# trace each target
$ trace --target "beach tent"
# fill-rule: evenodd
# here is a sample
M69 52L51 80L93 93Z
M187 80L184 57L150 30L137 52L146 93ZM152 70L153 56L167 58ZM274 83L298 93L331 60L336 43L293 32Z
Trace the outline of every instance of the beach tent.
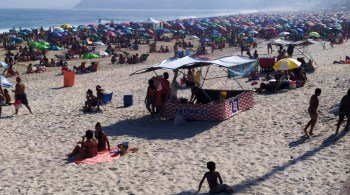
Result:
M100 51L95 51L91 53L99 55L102 59L103 58L108 57L110 55L104 51L98 50Z
M154 19L150 17L151 18L149 18L143 23L148 24L152 24L153 25L153 29L159 28L163 28L163 24L161 22Z

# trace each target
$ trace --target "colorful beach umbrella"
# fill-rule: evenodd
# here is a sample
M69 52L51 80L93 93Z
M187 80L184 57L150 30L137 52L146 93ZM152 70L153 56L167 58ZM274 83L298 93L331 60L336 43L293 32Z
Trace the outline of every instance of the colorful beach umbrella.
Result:
M60 26L61 28L66 29L70 29L75 28L70 24L64 24Z
M92 53L87 53L89 54L85 54L82 58L83 59L95 59L100 58L100 56L96 54Z
M320 38L320 34L316 32L311 32L310 31L309 36L317 38Z
M299 68L301 64L302 63L294 59L288 58L285 59L282 59L277 62L273 67L273 69L277 71L278 70L289 70L297 68Z
M51 46L47 49L53 51L58 51L63 49L58 46Z
M278 34L280 35L278 36L283 36L290 35L290 33L288 32L282 32Z

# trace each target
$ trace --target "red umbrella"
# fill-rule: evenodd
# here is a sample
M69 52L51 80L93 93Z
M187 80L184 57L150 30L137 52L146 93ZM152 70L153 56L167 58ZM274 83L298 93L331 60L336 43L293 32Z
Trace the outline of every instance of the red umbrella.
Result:
M104 33L109 36L116 36L116 34L114 32L111 31Z

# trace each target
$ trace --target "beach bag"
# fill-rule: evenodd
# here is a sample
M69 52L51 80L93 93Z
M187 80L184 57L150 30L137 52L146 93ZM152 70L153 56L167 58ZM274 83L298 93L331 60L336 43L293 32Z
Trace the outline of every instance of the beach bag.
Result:
M22 105L21 101L17 99L16 101L15 99L14 105L15 109L18 109L22 107Z

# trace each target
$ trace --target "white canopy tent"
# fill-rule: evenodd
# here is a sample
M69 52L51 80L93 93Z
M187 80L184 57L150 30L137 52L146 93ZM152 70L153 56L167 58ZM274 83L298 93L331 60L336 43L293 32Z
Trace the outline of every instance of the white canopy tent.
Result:
M150 18L147 19L144 23L148 24L152 24L153 25L153 29L159 28L163 28L163 26L162 22L156 20L150 17Z

